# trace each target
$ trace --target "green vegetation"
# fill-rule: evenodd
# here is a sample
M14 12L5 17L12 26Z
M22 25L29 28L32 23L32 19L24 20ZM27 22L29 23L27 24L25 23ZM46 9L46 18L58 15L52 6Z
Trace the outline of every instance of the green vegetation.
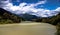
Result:
M57 25L60 21L60 15L59 14L56 16L54 16L50 18L42 18L34 20L34 21L39 22L50 23L48 24Z
M1 8L0 9L0 24L7 24L11 23L9 24L14 23L20 23L22 19L22 18L18 16L15 14L13 14Z
M60 21L57 26L57 35L60 35Z

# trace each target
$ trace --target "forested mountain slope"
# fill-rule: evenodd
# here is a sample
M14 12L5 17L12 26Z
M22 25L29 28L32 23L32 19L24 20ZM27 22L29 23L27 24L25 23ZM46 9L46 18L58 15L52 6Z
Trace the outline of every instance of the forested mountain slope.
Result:
M33 21L40 22L49 23L55 25L57 25L60 21L60 12L58 15L50 17L49 19L49 17L43 18L39 18Z
M12 13L5 10L1 8L0 9L0 24L7 23L19 23L21 20L21 18L15 14Z

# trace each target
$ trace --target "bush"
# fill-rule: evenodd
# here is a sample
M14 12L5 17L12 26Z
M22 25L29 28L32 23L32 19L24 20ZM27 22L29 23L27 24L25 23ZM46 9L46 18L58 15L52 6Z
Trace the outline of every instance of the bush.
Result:
M57 26L57 35L60 35L60 21Z

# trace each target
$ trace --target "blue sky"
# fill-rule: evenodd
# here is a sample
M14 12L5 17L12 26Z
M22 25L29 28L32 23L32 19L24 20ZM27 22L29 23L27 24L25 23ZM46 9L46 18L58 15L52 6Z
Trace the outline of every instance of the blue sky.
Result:
M60 11L60 0L0 0L0 7L6 10L16 14L23 14L27 13L33 15L35 15L39 17L45 17L56 16Z
M47 3L45 4L44 5L45 8L50 9L57 9L55 8L60 7L60 3L59 0L47 0Z
M46 3L41 5L36 6L36 8L43 8L52 10L53 9L57 9L55 8L60 7L60 0L46 0ZM12 0L13 5L18 5L23 2L29 3L29 4L33 3L37 3L39 1L44 1L42 0ZM39 7L42 6L44 7ZM18 1L19 1L19 2L18 3Z

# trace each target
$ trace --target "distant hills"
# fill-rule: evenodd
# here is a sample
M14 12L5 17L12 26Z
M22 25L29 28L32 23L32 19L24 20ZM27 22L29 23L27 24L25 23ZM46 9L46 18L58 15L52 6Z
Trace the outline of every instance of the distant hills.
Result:
M20 14L19 16L23 18L27 21L33 21L33 19L37 19L40 18L34 15L31 15L27 13L24 14Z

